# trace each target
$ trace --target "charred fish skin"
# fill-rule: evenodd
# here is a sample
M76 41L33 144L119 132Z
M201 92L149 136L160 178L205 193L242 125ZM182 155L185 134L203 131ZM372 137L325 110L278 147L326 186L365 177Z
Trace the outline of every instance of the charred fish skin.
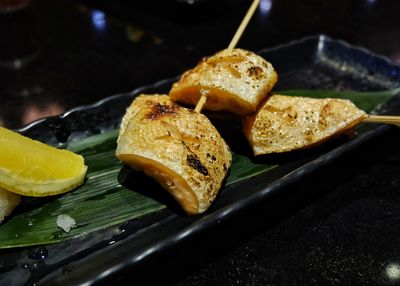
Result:
M286 152L313 147L349 130L361 123L368 116L365 112L359 109L350 100L328 98L320 99L290 96L280 95L272 95L261 104L258 111L252 115L246 116L243 120L243 131L253 150L254 155L261 155Z
M169 94L173 101L191 105L196 105L202 93L207 96L207 100L205 104L204 109L212 110L216 111L221 110L229 111L241 115L243 115L255 112L258 105L268 94L278 80L278 76L271 63L252 52L241 49L226 50L221 51L210 57L204 59L194 68L185 72L181 77L179 81L174 84Z
M205 115L183 107L175 103L166 95L140 95L135 99L127 110L121 122L120 132L117 142L116 156L122 161L137 170L142 170L148 175L153 177L169 192L188 214L192 215L203 213L209 207L216 197L231 164L232 157L228 146L218 132Z

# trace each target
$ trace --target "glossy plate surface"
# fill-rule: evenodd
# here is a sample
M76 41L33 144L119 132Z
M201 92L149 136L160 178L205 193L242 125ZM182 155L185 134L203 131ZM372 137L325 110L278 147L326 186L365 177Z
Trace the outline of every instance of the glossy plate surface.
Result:
M352 139L336 141L311 151L276 158L280 166L272 171L244 182L224 188L210 210L203 215L190 218L172 209L168 208L80 238L47 246L3 251L0 255L0 285L18 285L39 282L48 285L107 282L127 271L134 271L147 263L151 266L151 260L181 244L186 244L187 250L194 246L189 241L200 234L209 233L219 227L223 227L225 222L243 214L252 207L261 206L273 195L282 191L288 186L295 183L343 155L347 154L368 140L390 130L390 126L368 126ZM279 82L275 90L300 89L355 90L359 91L386 90L399 87L400 68L392 64L384 58L374 55L367 51L324 36L317 36L307 38L274 48L258 52L274 65L279 75ZM166 93L177 78L173 78L123 94L113 96L95 104L74 109L62 116L43 119L24 128L20 131L28 136L56 146L73 140L116 129L126 108L135 96L141 93ZM400 103L398 94L381 108L378 112L396 114ZM236 148L243 148L240 143ZM39 257L45 252L45 257Z

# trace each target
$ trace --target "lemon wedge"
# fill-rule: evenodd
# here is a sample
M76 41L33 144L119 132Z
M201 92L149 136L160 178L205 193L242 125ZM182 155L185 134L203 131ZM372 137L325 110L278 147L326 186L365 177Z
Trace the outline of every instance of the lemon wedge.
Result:
M67 150L61 150L31 139L8 129L0 127L0 186L8 191L27 196L34 196L39 197L59 194L69 191L82 184L84 180L87 168L84 163L83 157Z

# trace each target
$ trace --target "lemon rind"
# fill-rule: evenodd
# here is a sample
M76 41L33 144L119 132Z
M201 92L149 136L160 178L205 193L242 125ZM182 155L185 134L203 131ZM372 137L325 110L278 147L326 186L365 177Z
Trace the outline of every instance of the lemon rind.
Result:
M8 170L0 167L0 187L1 187L11 192L25 196L40 197L55 195L67 192L81 185L84 181L87 169L87 166L84 165L80 173L73 177L66 179L57 179L37 180L33 180L22 178L19 176L11 174L12 173Z

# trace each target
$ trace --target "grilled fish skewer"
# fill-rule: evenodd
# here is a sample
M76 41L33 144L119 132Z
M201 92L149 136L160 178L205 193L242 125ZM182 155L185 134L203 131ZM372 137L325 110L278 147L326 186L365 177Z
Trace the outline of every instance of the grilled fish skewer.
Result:
M169 192L189 215L199 214L207 210L216 196L229 169L232 159L229 148L218 132L205 115L183 107L171 101L168 95L141 95L134 100L123 118L117 143L116 157L136 170L141 170L158 181L162 187Z
M187 71L183 74L179 81L174 84L169 94L174 101L192 105L196 105L202 94L207 97L204 108L210 110L224 110L243 115L255 112L258 105L269 93L277 81L278 77L272 65L261 57L249 51L239 49L227 50L221 51L210 57L201 61L195 68Z
M255 155L286 152L301 149L312 147L325 141L354 127L363 121L368 116L365 112L359 109L350 100L328 98L324 99L318 99L301 97L278 95L272 95L260 105L258 111L254 114L247 116L243 119L243 127L245 135L249 142Z

